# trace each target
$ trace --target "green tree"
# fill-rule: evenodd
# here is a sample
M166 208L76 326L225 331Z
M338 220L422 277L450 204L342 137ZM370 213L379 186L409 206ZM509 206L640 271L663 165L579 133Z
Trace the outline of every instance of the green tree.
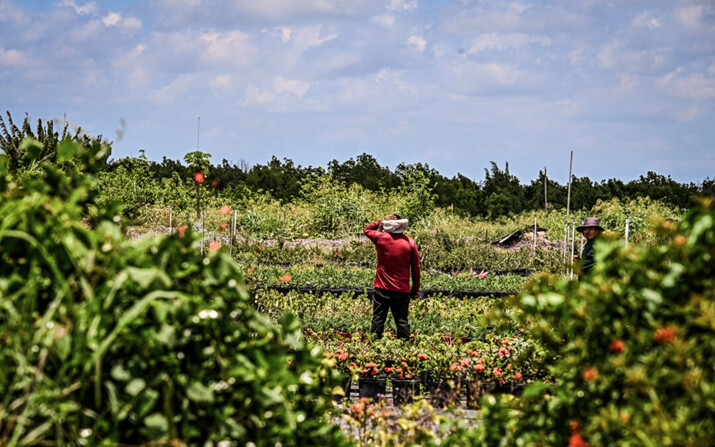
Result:
M85 151L95 144L102 144L107 148L102 154L102 164L106 164L111 152L111 144L103 140L101 135L93 138L86 134L81 128L77 128L74 134L69 133L69 123L66 121L61 133L54 130L54 122L50 120L43 124L42 119L38 119L34 132L30 123L30 119L27 114L19 128L14 124L10 112L6 110L7 124L0 115L0 149L9 157L11 170L36 167L45 161L57 162L57 149L60 142L67 140L78 142ZM40 145L23 145L27 138L38 141Z
M412 164L407 164L401 163L397 168L397 173L401 180L401 184L397 191L400 202L400 207L397 213L414 223L419 222L427 217L433 211L437 197L433 192L434 188L434 183L433 179L437 174L436 170L430 169L428 165L420 163Z
M500 170L496 163L491 161L491 172L485 168L486 178L484 184L484 191L486 198L487 215L491 218L513 214L521 212L523 208L524 198L524 192L517 177L509 173L509 165L505 162L505 170Z

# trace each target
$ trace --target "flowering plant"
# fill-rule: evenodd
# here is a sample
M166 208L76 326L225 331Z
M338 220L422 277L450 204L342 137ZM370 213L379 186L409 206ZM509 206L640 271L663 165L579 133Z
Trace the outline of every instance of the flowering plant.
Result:
M422 352L405 352L392 367L386 368L386 372L391 373L393 378L399 380L406 380L418 378L419 374L423 369L424 362L429 359L428 355Z

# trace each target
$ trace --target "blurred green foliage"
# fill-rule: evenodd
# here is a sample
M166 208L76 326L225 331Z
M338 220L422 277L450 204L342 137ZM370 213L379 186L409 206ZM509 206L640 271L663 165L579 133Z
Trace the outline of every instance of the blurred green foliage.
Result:
M16 178L8 157L0 156L0 323L0 445L112 445L258 445L342 445L346 442L337 428L328 422L331 412L330 391L338 378L316 349L304 343L297 320L287 315L274 324L254 310L243 282L243 274L223 249L202 256L191 228L172 236L127 240L120 229L119 207L112 201L95 202L100 186L96 174L102 169L108 147L96 143L87 148L65 140L58 146L57 163L42 162L35 177Z

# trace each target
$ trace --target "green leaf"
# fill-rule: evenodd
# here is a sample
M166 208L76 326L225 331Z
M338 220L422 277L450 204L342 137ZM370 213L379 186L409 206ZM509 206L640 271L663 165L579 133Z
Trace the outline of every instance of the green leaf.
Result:
M120 381L126 381L130 379L131 375L129 371L125 368L123 364L117 364L111 369L110 374L113 379Z
M213 390L199 382L192 382L190 386L187 389L187 397L192 401L198 403L210 403L214 401Z
M57 149L57 158L58 162L62 163L67 161L71 159L76 156L79 152L79 145L76 143L68 139L66 139L58 144Z
M169 287L171 284L171 280L163 270L154 267L150 268L145 268L127 267L126 271L128 274L130 279L138 284L143 288L147 288L155 281L159 281L162 287Z
M149 430L151 438L155 439L167 436L168 435L169 425L167 418L163 414L159 413L154 413L144 418L144 424Z
M141 378L135 378L130 381L125 387L125 392L130 395L135 397L143 391L146 387L146 381Z
M37 160L40 156L43 150L42 144L38 141L32 138L25 138L20 145L19 150L20 152L26 154L23 156L32 161Z

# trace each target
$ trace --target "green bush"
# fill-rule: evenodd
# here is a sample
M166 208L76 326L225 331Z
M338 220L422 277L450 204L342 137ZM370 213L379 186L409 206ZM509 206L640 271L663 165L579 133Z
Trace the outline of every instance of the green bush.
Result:
M173 236L126 241L117 224L117 209L110 204L96 206L96 169L107 149L97 144L84 151L75 142L58 146L58 163L65 163L66 172L54 164L43 163L43 175L19 182L10 174L8 157L0 156L0 324L0 445L222 445L343 445L343 435L327 419L331 408L330 391L337 380L317 349L304 344L297 320L285 316L276 326L253 309L240 272L227 254L221 250L202 256L190 229Z
M483 441L499 433L502 445L582 445L709 446L715 437L715 373L713 362L715 352L715 215L711 200L704 200L701 208L691 210L680 224L665 219L655 229L655 235L666 243L653 247L632 244L625 250L621 242L602 241L596 247L596 268L582 282L570 282L546 275L518 298L516 306L523 311L523 324L530 329L531 335L550 351L544 364L558 380L554 385L532 385L526 389L521 400L511 403L487 402L480 437ZM485 441L473 445L491 445Z

